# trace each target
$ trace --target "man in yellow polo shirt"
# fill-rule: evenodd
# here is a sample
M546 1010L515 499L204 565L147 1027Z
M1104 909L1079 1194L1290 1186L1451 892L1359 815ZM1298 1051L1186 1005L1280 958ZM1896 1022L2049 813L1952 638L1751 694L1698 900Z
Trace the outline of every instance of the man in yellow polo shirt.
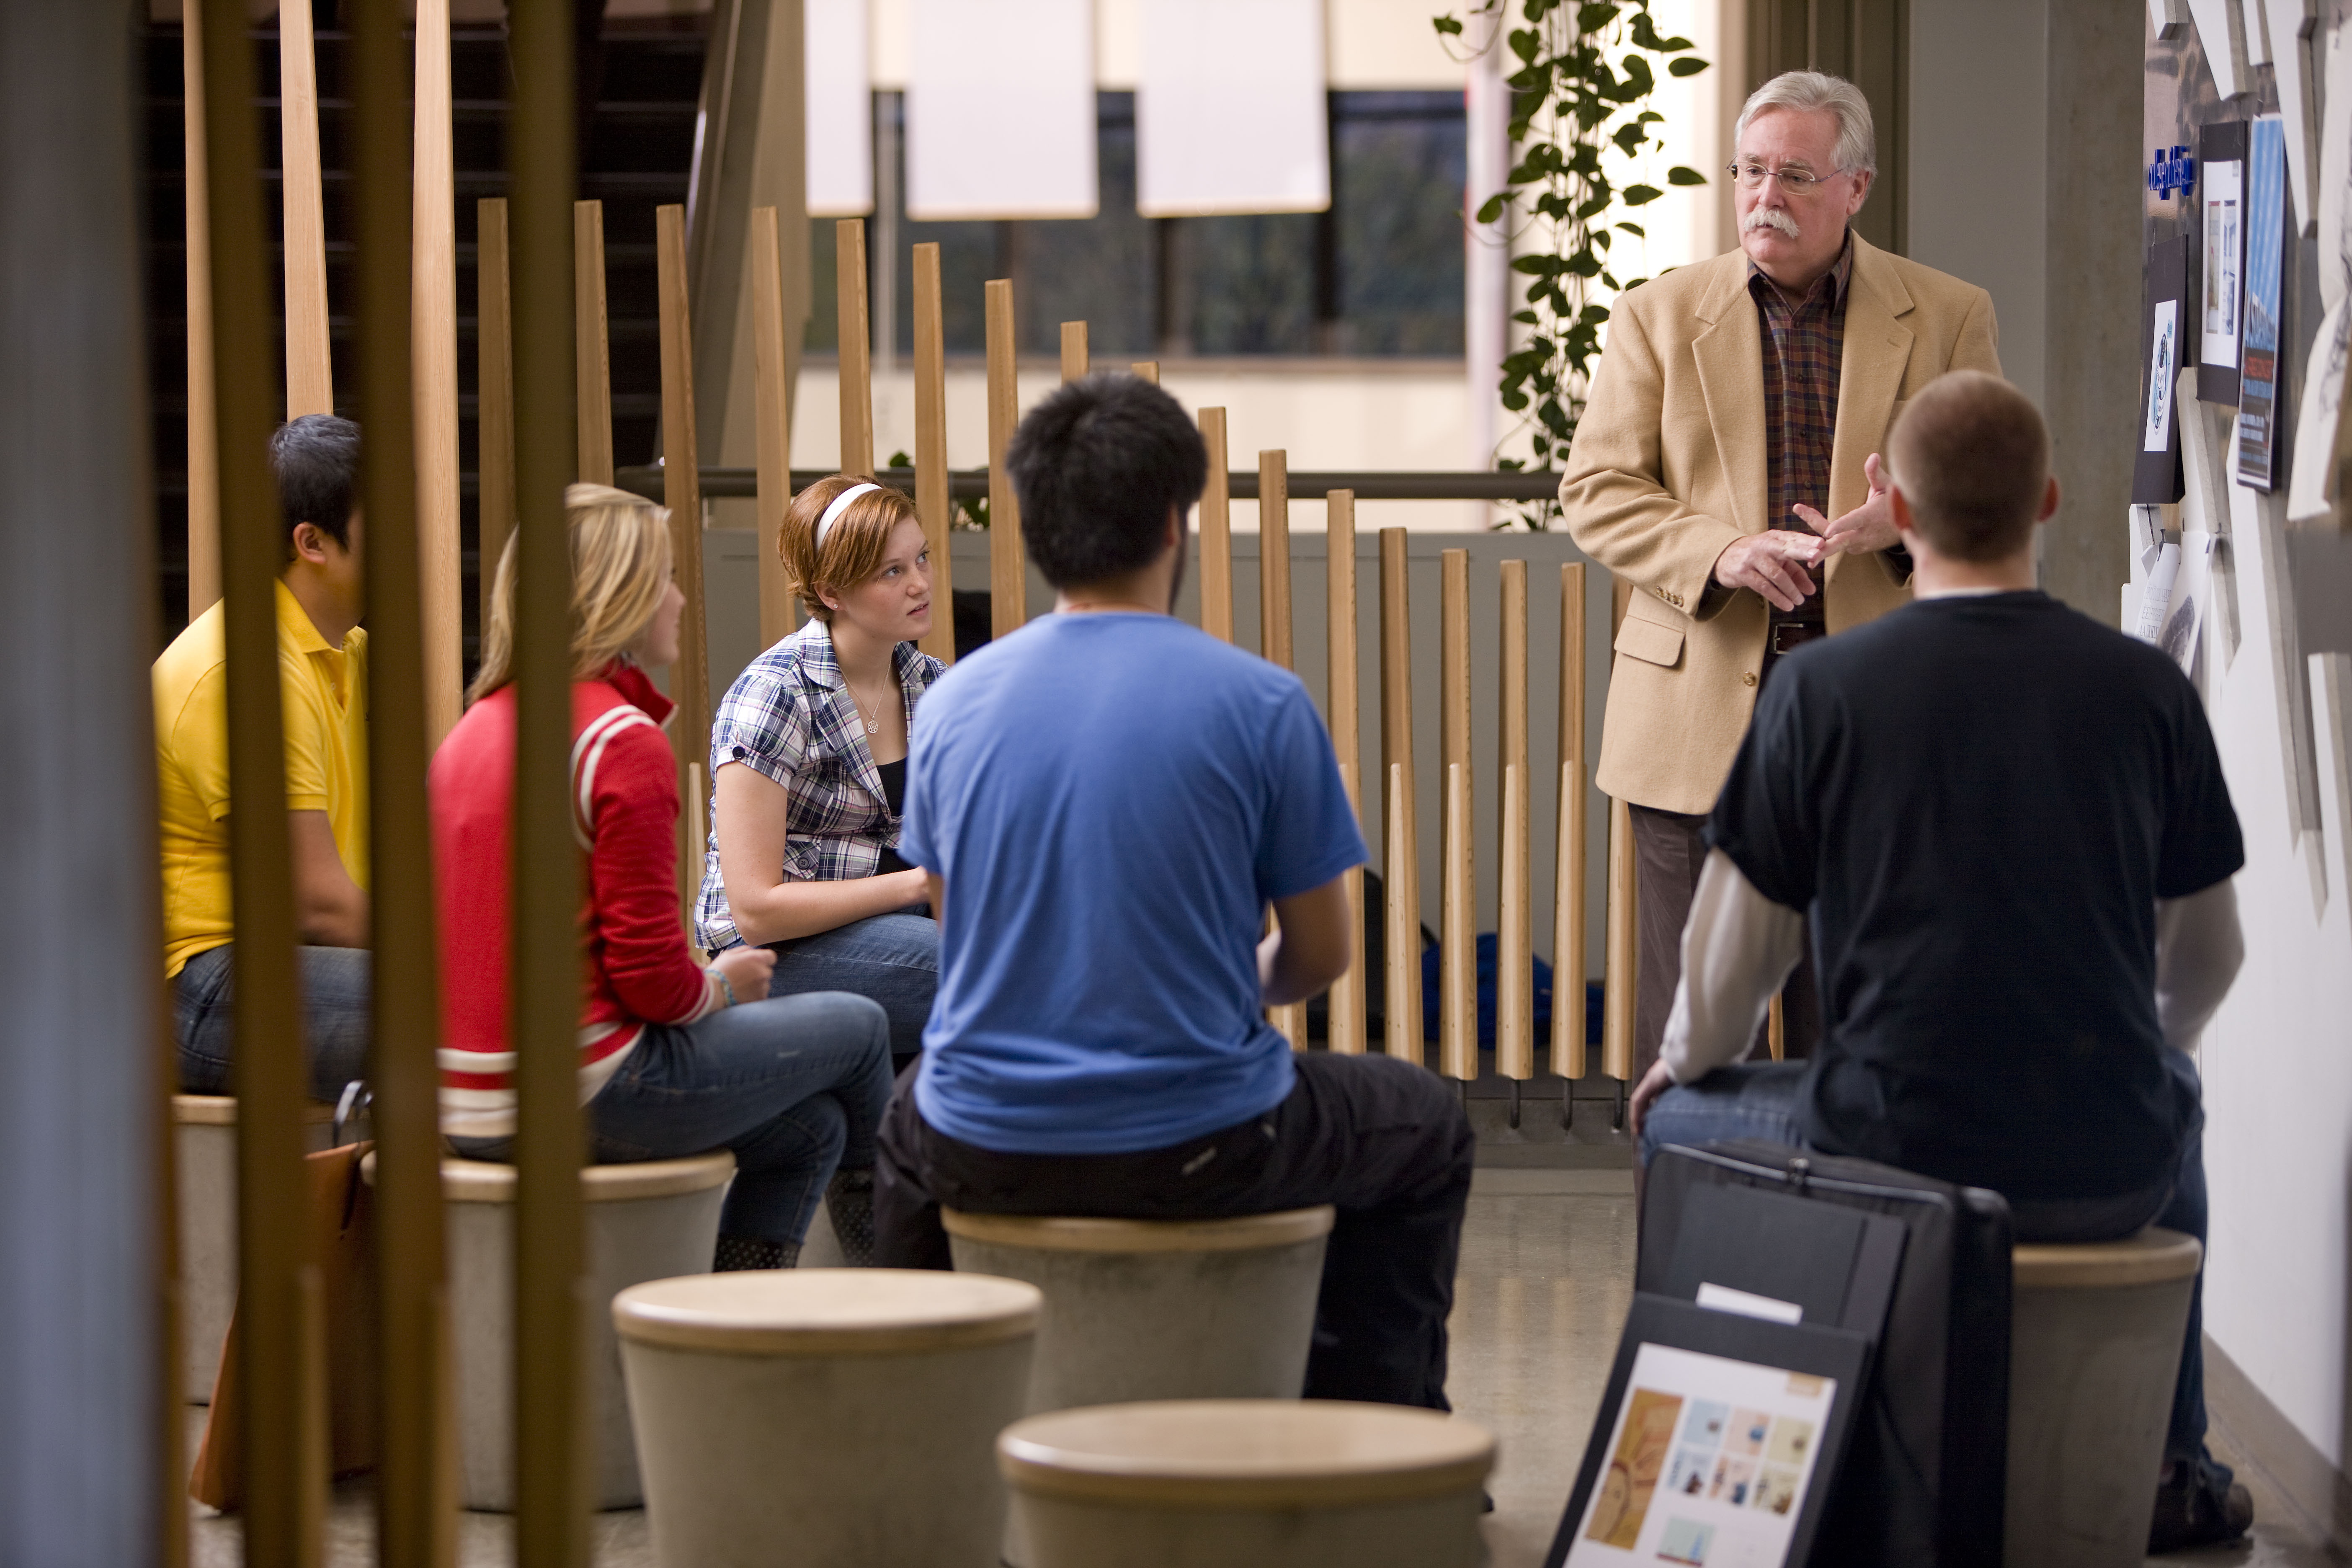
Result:
M357 626L363 605L362 521L356 506L359 426L331 415L295 418L273 434L269 449L287 537L287 559L276 593L286 768L284 808L289 816L310 1093L329 1100L365 1070L370 999L365 632ZM166 975L173 984L182 1086L189 1093L230 1093L232 908L229 865L230 802L226 710L223 606L217 603L194 619L155 662L152 672L157 726Z

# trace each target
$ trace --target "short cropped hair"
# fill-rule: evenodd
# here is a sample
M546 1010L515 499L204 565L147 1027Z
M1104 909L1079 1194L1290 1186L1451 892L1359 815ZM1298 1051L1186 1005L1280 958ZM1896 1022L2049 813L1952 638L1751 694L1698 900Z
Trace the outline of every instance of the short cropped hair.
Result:
M1773 109L1810 112L1828 110L1836 118L1838 129L1835 154L1837 169L1875 173L1874 129L1871 109L1862 90L1846 79L1813 70L1791 70L1772 78L1748 98L1735 125L1735 153L1755 116Z
M1023 538L1042 575L1056 589L1102 581L1143 568L1160 552L1171 512L1180 516L1198 500L1205 486L1208 457L1204 440L1181 404L1157 385L1129 374L1105 372L1063 386L1024 417L1010 440L1005 461L1019 500Z
M817 481L794 497L779 529L776 548L792 592L801 597L813 616L830 625L835 613L819 595L827 593L839 596L871 577L881 566L890 537L899 523L917 517L915 502L902 491L866 476L843 474ZM865 483L879 486L852 500L828 529L820 545L814 533L826 509L844 492Z
M1977 371L1954 371L1936 379L1910 401L1890 435L1887 448L1895 482L1900 489L1917 532L1939 553L1963 562L1989 562L2013 555L2028 542L2047 488L2050 444L2042 416L2026 395L1998 376Z
M287 556L290 559L293 532L301 522L311 522L345 549L350 547L349 524L357 499L360 427L352 421L331 415L306 415L286 422L271 435L268 457L278 493Z

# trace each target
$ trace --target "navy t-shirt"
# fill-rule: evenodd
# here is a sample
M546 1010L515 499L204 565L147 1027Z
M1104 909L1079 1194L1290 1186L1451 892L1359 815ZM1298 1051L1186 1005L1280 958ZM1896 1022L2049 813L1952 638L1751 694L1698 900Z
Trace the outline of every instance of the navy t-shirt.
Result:
M1169 1146L1263 1113L1289 1094L1295 1071L1286 1041L1265 1022L1255 956L1267 903L1320 887L1364 859L1364 846L1323 724L1297 676L1165 616L1093 612L1045 617L961 660L927 693L914 730L900 853L946 883L938 984L915 1094L923 1119L946 1135L995 1152L1058 1154L1126 1153Z
M2224 880L2244 863L2240 831L2200 699L2169 658L2029 590L1923 601L1793 653L1774 671L1706 830L1709 845L1723 849L1767 899L1810 912L1824 1024L1802 1092L1803 1133L1816 1146L2023 1198L2112 1196L2154 1184L2172 1167L2193 1116L2164 1068L2155 1000L2156 904Z

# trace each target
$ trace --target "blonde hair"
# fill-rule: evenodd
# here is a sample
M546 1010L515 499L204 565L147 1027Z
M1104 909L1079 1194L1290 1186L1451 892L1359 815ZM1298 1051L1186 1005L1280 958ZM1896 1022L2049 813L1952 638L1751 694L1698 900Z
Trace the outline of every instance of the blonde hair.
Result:
M917 517L914 502L904 492L866 476L841 474L815 482L794 497L780 527L775 547L793 592L804 600L813 616L830 625L835 612L823 602L823 594L841 595L863 583L882 566L891 535L900 522ZM825 532L821 546L814 532L826 508L845 490L867 483L877 488L854 499Z
M567 487L564 497L572 578L570 647L572 679L585 679L606 668L643 634L662 600L673 573L667 510L635 494L601 485L576 483ZM512 679L515 580L519 537L509 535L497 567L488 617L482 632L480 669L467 694L469 703L499 689Z

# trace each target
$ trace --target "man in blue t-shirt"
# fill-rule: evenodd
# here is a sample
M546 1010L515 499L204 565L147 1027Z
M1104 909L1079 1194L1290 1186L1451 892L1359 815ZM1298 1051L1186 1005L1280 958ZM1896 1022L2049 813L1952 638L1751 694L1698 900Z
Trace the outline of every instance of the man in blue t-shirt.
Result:
M2205 1237L2207 1215L2199 1073L2186 1052L2235 977L2242 949L2231 878L2244 862L2240 829L2198 693L2169 659L2035 591L2034 527L2058 505L2044 423L2025 395L1992 375L1958 371L1915 396L1889 440L1893 511L1916 565L1916 603L1778 662L1705 832L1709 851L1683 938L1684 963L1658 1064L1634 1091L1632 1113L1644 1163L1659 1147L1746 1136L1863 1157L2006 1195L2019 1242L2077 1243L2118 1238L2148 1223ZM2205 1454L2200 1314L2191 1305L2151 1530L2151 1552L2235 1538L2252 1519L2248 1493ZM1823 1036L1810 1063L1739 1065L1773 993L1797 960L1809 921L1824 1016Z
M1110 374L1064 386L1021 422L1007 454L1029 556L1058 592L1057 613L964 658L927 694L914 726L900 855L927 870L941 928L939 982L920 1065L903 1079L884 1124L875 1205L877 1265L948 1268L939 1209L1187 1219L1335 1205L1306 1394L1445 1409L1445 1330L1474 1144L1465 1117L1438 1078L1396 1058L1292 1053L1263 1009L1319 994L1348 963L1348 910L1339 878L1366 854L1324 727L1297 677L1177 621L1169 613L1184 563L1185 516L1205 484L1207 449L1176 400L1140 378Z

